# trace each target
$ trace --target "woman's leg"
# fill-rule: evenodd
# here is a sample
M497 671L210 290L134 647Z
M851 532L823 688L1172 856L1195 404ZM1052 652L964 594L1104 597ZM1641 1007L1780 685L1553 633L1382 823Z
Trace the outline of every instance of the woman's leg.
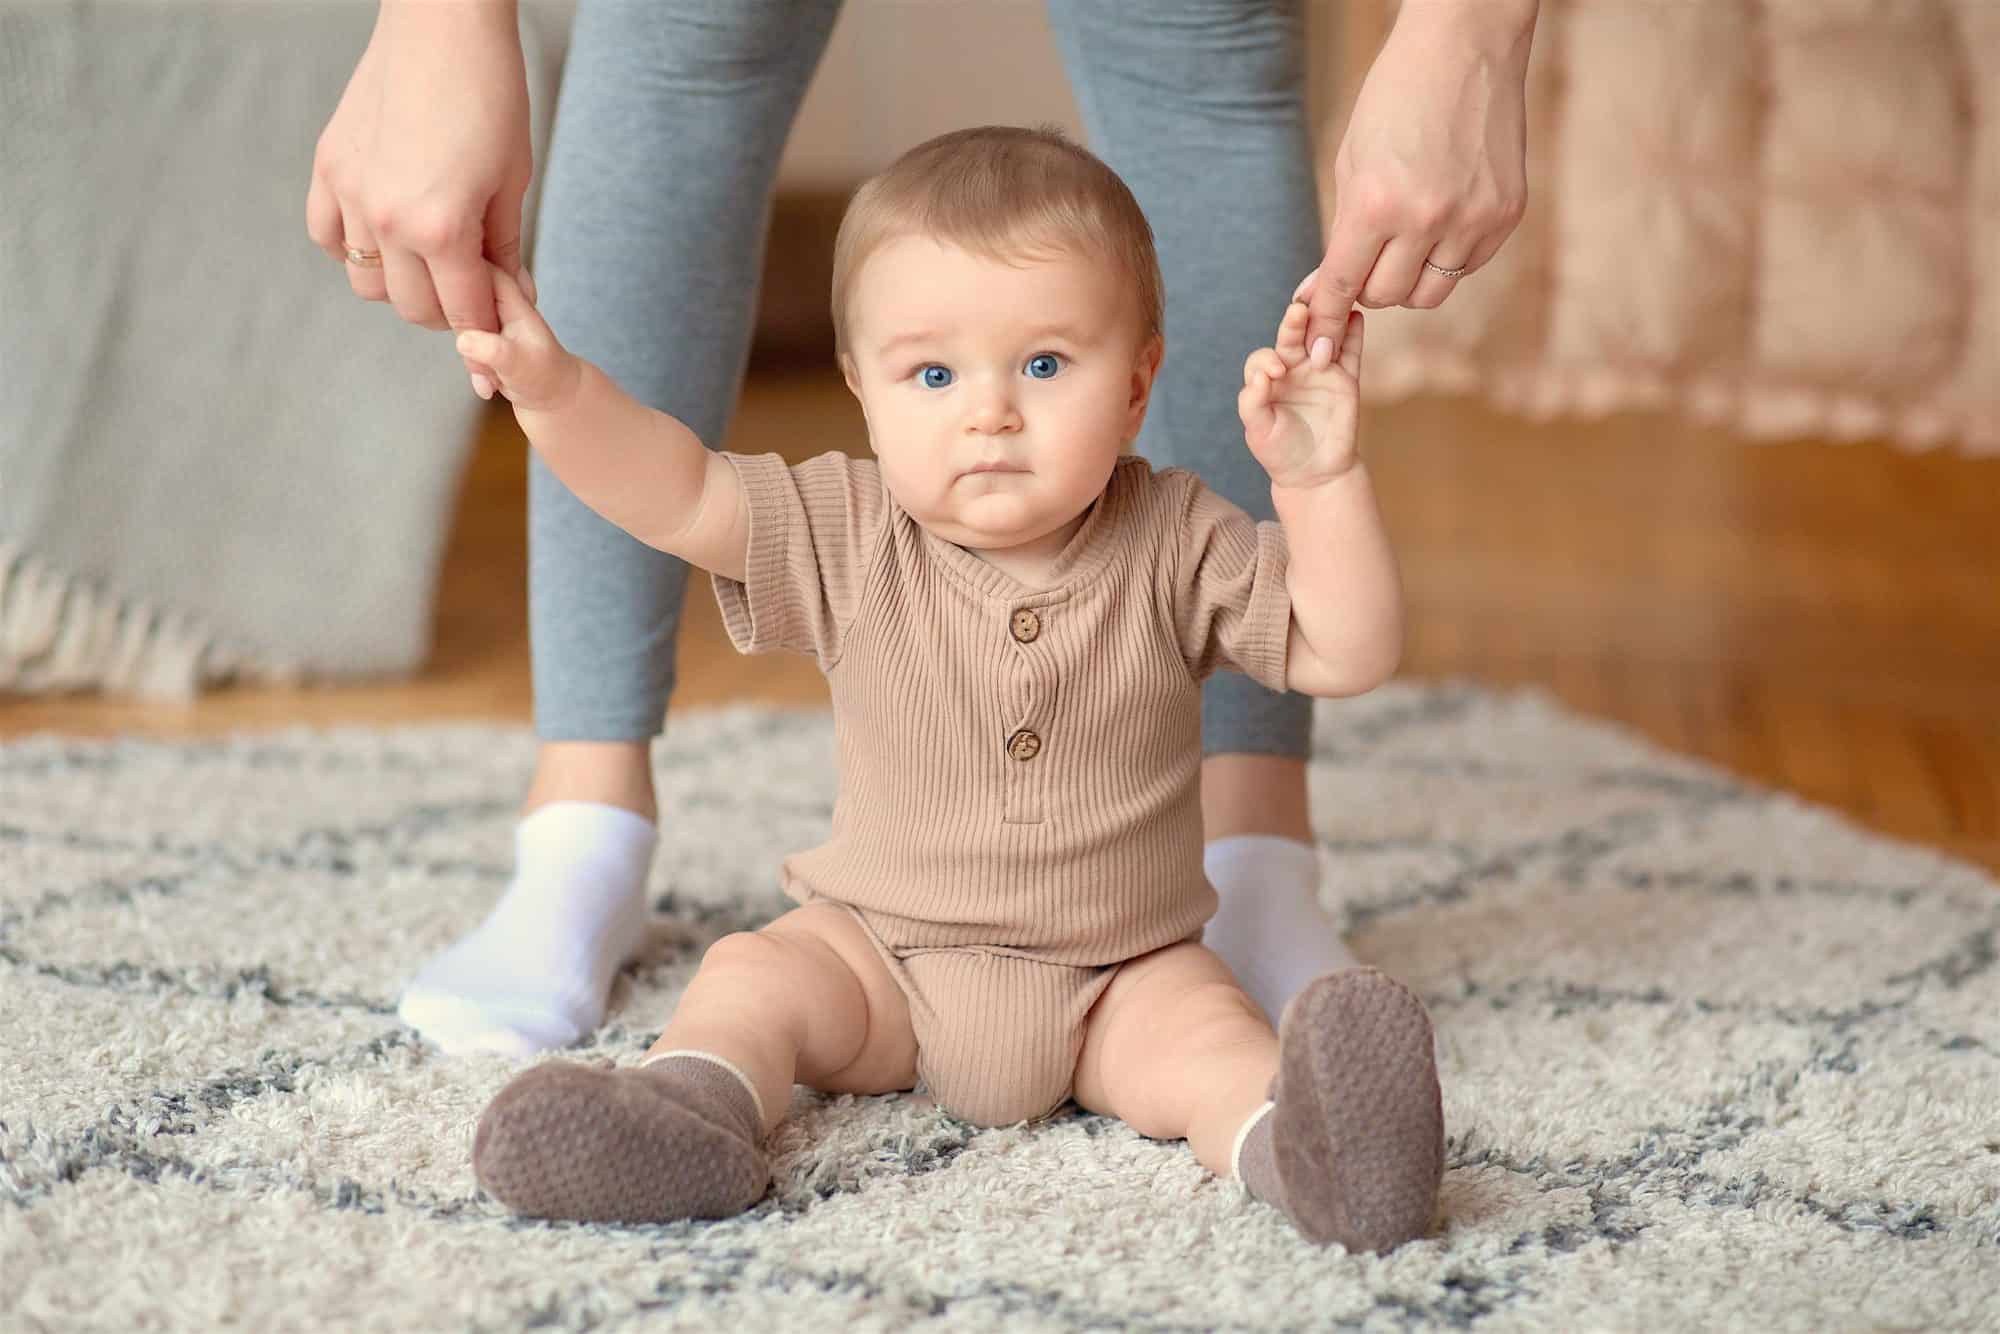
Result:
M568 348L599 365L632 395L687 422L710 448L720 446L747 359L772 183L785 140L838 10L838 0L584 0L573 27L539 218L533 270L543 313ZM611 978L640 941L655 814L648 746L661 727L672 684L686 565L631 538L577 501L537 458L530 457L530 607L538 760L517 838L517 876L486 923L422 969L398 1009L406 1021L449 1050L483 1048L522 1052L570 1043L600 1024Z
M1256 518L1274 518L1267 475L1245 446L1235 406L1245 356L1271 340L1292 290L1320 259L1323 243L1304 103L1303 19L1298 6L1266 0L1156 0L1139 23L1121 0L1050 0L1051 18L1093 146L1130 185L1153 226L1166 284L1166 357L1138 449L1160 466L1185 466ZM1291 994L1315 974L1353 962L1317 901L1318 871L1307 814L1305 764L1312 716L1309 697L1269 691L1237 673L1217 672L1203 690L1203 786L1208 871L1222 898L1206 937L1274 1020Z

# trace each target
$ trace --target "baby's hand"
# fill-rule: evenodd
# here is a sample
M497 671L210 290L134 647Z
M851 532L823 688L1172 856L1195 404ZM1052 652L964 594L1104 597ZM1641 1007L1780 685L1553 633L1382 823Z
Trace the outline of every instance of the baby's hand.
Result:
M1296 292L1281 321L1273 347L1259 348L1245 362L1245 384L1237 403L1249 447L1277 486L1305 489L1347 474L1357 461L1356 428L1363 319L1360 309L1352 310L1338 360L1321 369L1311 366L1305 342L1311 278Z
M520 410L548 411L561 408L581 381L581 361L563 348L518 283L509 273L489 263L501 328L498 334L480 331L460 331L454 344L470 369L476 365L492 368L496 389Z

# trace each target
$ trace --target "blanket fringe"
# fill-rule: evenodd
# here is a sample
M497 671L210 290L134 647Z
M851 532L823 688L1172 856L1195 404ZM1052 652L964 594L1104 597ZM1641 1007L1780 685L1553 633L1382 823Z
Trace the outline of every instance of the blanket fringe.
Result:
M116 595L96 582L66 573L28 555L18 544L0 540L0 689L31 693L94 689L158 699L188 699L204 687L234 680L273 684L297 682L301 675L299 666L228 643L216 629L193 616Z

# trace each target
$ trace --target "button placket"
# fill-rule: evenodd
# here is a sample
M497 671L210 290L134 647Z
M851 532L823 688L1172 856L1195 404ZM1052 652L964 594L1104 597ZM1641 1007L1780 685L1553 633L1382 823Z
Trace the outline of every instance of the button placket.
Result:
M1042 615L1033 607L1017 606L1009 610L1007 626L1011 652L1008 656L1012 671L1023 673L1028 684L1027 697L1018 713L1014 713L1001 741L1006 772L1003 778L1004 818L1009 823L1039 823L1043 817L1041 797L1045 780L1044 767L1037 759L1046 747L1047 705L1053 694L1053 665L1046 653L1033 649L1044 628Z

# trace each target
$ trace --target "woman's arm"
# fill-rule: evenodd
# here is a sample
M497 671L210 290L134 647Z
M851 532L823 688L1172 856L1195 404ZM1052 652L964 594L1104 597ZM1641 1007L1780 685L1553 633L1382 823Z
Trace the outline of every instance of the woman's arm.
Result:
M1353 306L1435 308L1448 298L1461 279L1486 264L1518 224L1526 203L1526 75L1539 0L1404 0L1393 29L1364 80L1334 163L1335 211L1308 327L1308 346L1314 365L1327 365L1339 351L1347 313Z
M487 261L519 275L522 202L532 171L528 92L514 0L382 0L373 35L316 147L307 199L307 230L316 243L345 265L351 289L363 299L390 303L405 320L427 328L496 331L499 325ZM475 378L491 369L475 364Z

